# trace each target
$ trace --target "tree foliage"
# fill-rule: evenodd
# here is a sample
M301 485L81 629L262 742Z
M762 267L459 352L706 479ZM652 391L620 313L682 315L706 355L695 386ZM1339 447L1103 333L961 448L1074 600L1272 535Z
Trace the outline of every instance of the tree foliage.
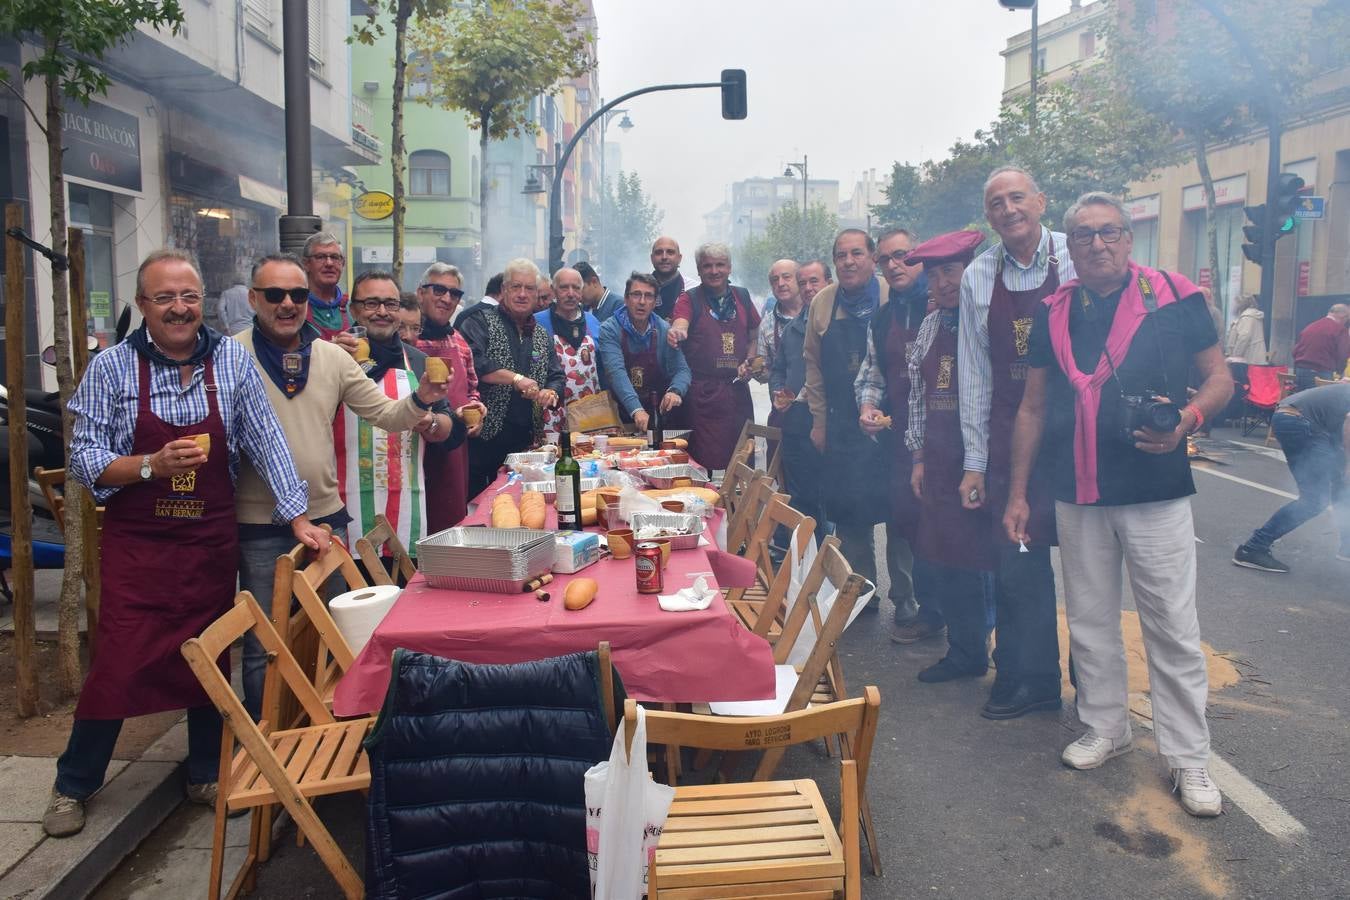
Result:
M828 260L838 228L838 217L821 204L810 207L804 220L801 208L796 203L789 203L770 215L763 232L748 239L734 251L735 282L749 286L753 290L760 290L766 287L769 268L778 260L783 258L805 261L819 258Z
M561 82L588 73L595 65L591 34L581 27L588 20L583 5L577 0L478 0L456 5L445 15L418 21L408 36L415 50L429 61L431 91L421 101L463 111L470 125L480 132L480 221L484 242L483 259L491 259L488 248L489 170L485 160L488 141L537 133L537 126L530 116L531 102L538 94L556 94Z
M616 279L622 280L632 271L645 271L649 269L649 253L651 244L658 235L665 214L643 189L641 178L637 173L620 173L611 185L605 185L604 228L604 245L599 261L600 272L613 285Z

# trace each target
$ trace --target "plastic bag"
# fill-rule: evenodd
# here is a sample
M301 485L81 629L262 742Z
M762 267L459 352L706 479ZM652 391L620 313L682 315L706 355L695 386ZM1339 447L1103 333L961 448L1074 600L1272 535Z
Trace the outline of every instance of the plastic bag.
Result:
M622 489L619 498L618 518L625 522L631 522L633 514L642 513L659 513L664 512L658 501L632 486L627 486Z
M625 728L620 722L608 762L599 763L587 770L584 776L586 811L586 836L593 900L637 900L646 893L648 874L675 791L672 787L653 782L647 771L645 710L638 706L637 724L629 755L625 750Z
M796 641L789 652L787 661L789 665L800 665L805 663L816 643L817 633L813 619L809 614L805 619ZM816 556L816 541L811 537L800 565L793 566L787 593L787 603L794 603L800 594L805 577ZM826 577L817 592L817 606L822 624L827 620L840 589ZM869 602L876 589L874 583L866 582L867 588L859 596L845 624L845 630ZM794 531L790 556L791 560L798 559L797 535Z

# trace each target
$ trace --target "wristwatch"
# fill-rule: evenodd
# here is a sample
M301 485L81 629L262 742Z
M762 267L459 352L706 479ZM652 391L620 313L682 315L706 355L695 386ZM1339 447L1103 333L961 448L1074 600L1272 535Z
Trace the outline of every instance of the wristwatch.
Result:
M141 480L148 481L152 479L153 473L151 466L151 455L143 455L139 471Z

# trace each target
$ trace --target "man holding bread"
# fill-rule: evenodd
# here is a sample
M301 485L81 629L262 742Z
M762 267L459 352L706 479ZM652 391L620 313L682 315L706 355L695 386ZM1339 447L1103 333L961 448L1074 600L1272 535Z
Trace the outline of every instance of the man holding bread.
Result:
M261 257L253 267L250 300L255 312L253 329L237 334L262 374L266 393L295 459L296 468L309 485L309 512L316 523L330 525L337 540L345 540L349 516L340 491L334 441L334 422L344 406L385 433L406 431L418 426L430 431L433 406L446 398L446 384L423 379L412 392L398 400L388 396L368 376L345 346L319 339L319 331L305 319L309 295L304 271L295 256L279 253ZM275 560L294 546L294 539L272 522L273 495L251 466L244 465L240 473L237 510L241 556L239 586L261 599L272 598ZM246 709L257 718L260 712L265 660L264 650L251 632L245 636L243 678ZM386 293L396 299L397 291L390 285Z
M377 514L384 514L405 548L416 554L416 542L429 533L429 499L424 485L428 459L458 447L465 442L465 424L443 399L431 406L431 412L408 433L383 431L344 406L333 422L340 496L360 534L373 529ZM399 291L391 273L372 269L357 276L352 288L350 306L355 323L366 327L371 358L358 363L386 397L397 400L410 396L424 380L448 386L450 374L445 362L404 343L400 338Z
M183 708L188 709L188 798L194 802L215 805L222 720L180 653L179 647L232 607L239 550L236 526L236 485L241 449L253 461L249 469L267 495L265 514L292 546L297 540L317 549L326 548L330 538L307 518L308 495L254 365L240 344L203 326L203 283L193 257L183 250L159 250L146 257L137 274L136 303L145 321L126 341L94 357L70 404L75 417L70 474L106 506L101 561L102 594L95 655L81 694L67 748L57 763L57 779L42 825L49 835L63 838L84 828L84 802L102 786L124 718ZM297 268L297 283L307 295L303 271Z

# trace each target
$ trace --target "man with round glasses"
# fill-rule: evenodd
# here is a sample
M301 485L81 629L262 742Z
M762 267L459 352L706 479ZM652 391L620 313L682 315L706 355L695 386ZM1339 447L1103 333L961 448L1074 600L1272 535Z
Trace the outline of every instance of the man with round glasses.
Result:
M307 518L308 493L256 370L243 346L203 325L203 284L193 256L180 249L151 252L138 270L136 302L145 322L126 341L94 357L70 404L75 417L70 476L87 486L106 508L101 561L102 594L95 655L81 694L67 748L57 763L57 778L42 825L49 835L62 838L83 829L85 801L101 787L124 718L183 708L188 709L188 798L196 803L215 805L222 720L179 652L180 645L232 608L238 553L236 478L243 450L267 499L265 514L291 545L298 540L316 549L327 545L328 537Z
M482 430L487 411L481 400L472 351L464 335L454 325L464 293L461 273L455 266L437 261L431 264L422 275L417 293L423 314L421 333L414 345L423 353L443 359L450 373L448 400L453 409L471 408L477 410L477 419L468 424L467 437L476 438ZM468 442L452 448L444 447L427 458L426 484L428 503L428 532L433 533L458 524L467 514L469 475Z
M294 255L280 253L263 256L253 265L250 298L255 314L253 329L237 334L262 373L267 395L295 459L296 468L309 485L309 513L316 524L331 526L336 539L345 541L349 517L340 491L334 441L334 420L344 407L383 432L405 432L417 426L430 430L433 406L446 398L446 386L423 380L408 396L394 400L372 382L347 349L321 338L320 330L306 318L311 299L305 269ZM239 587L263 599L272 597L275 559L295 546L292 537L273 523L271 493L250 465L244 465L240 473L237 510L241 555ZM243 678L246 707L255 718L259 715L266 654L252 633L245 636ZM389 285L389 296L397 294Z

